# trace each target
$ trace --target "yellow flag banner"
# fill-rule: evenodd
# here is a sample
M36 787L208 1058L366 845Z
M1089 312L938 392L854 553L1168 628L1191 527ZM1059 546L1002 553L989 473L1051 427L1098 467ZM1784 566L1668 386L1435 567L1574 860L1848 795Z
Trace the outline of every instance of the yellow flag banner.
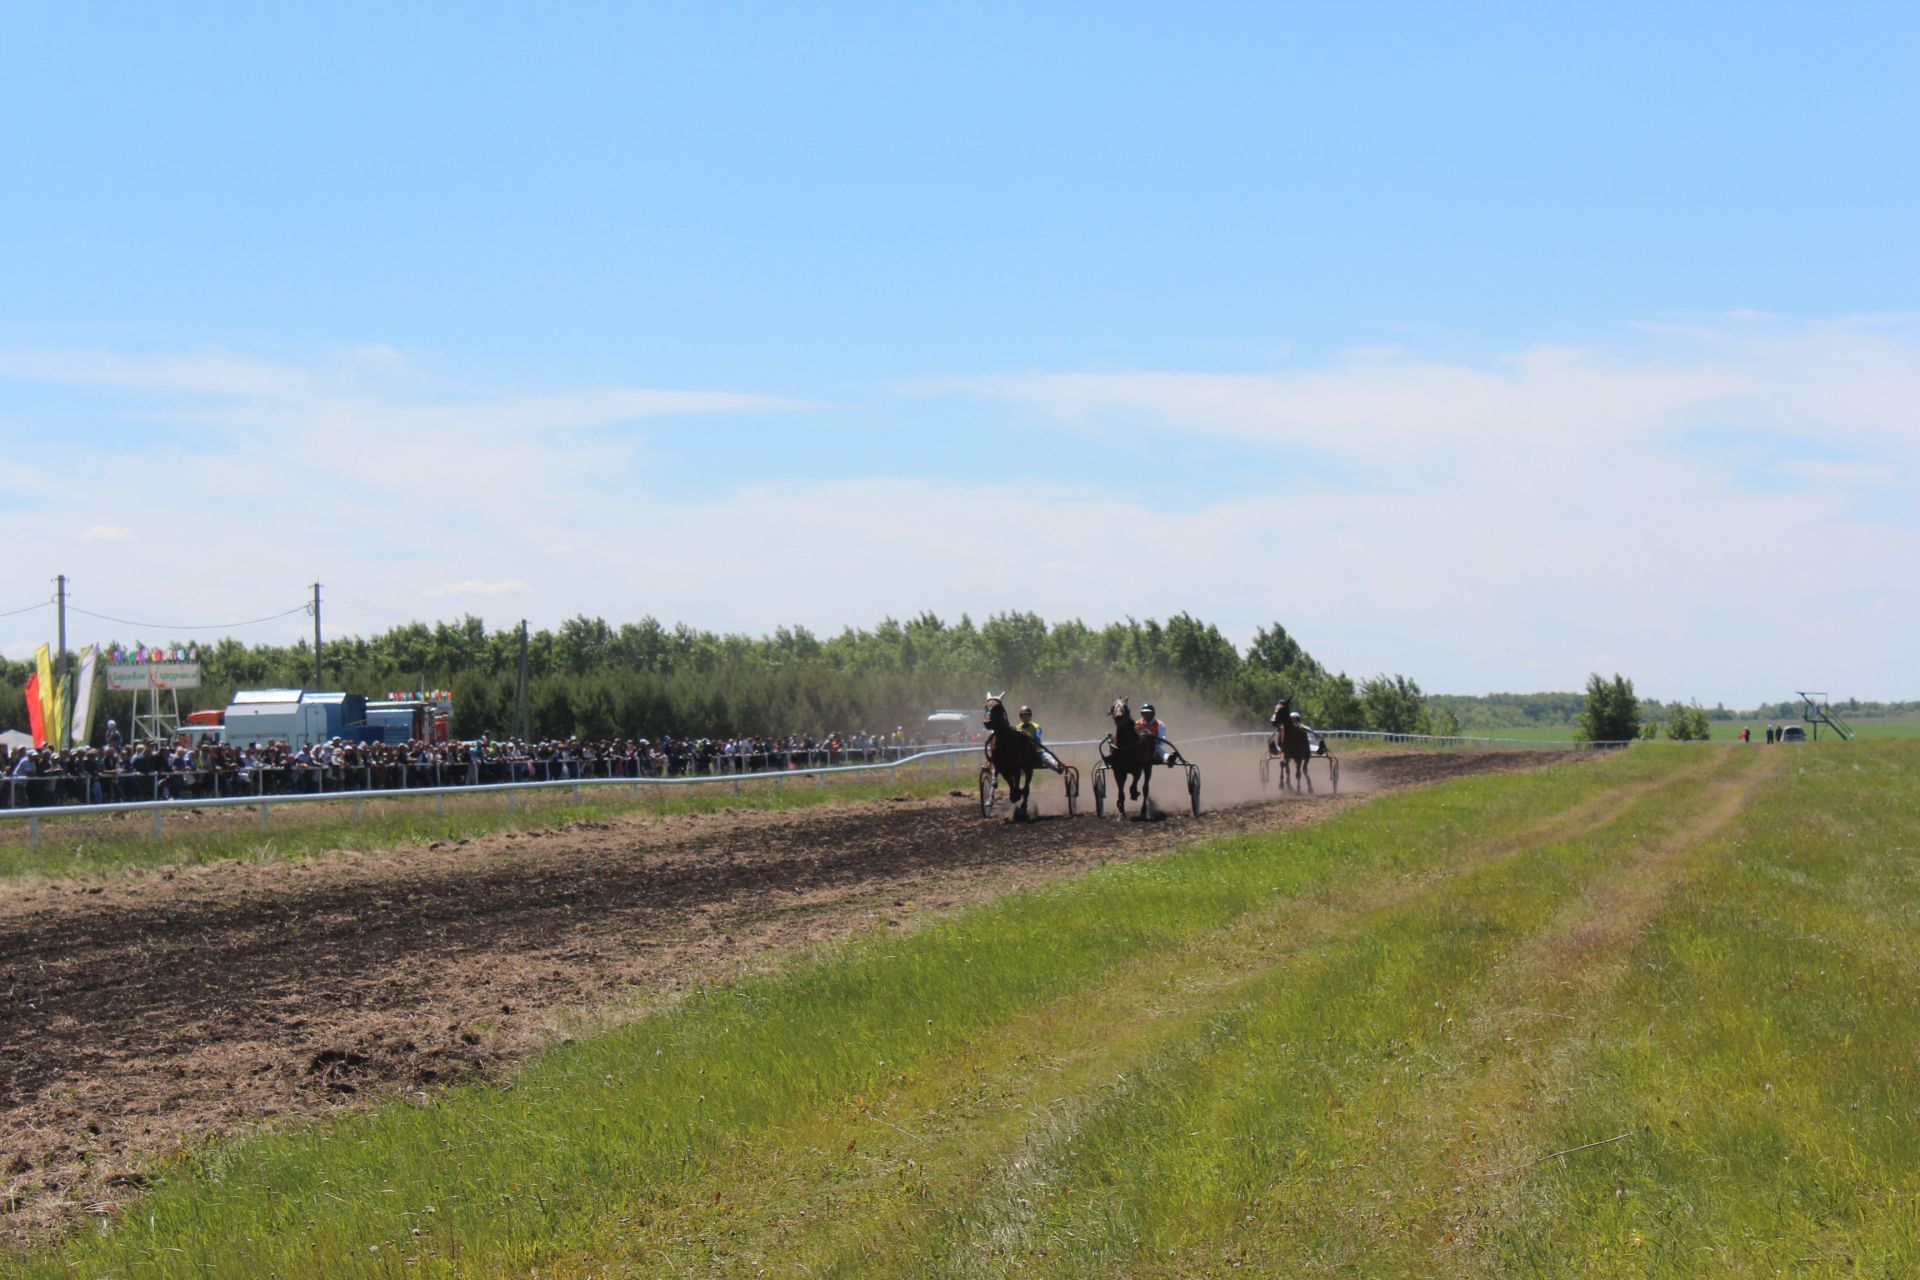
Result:
M42 715L48 745L60 750L65 744L60 740L64 727L58 719L59 698L52 672L50 645L42 644L37 650L35 658Z

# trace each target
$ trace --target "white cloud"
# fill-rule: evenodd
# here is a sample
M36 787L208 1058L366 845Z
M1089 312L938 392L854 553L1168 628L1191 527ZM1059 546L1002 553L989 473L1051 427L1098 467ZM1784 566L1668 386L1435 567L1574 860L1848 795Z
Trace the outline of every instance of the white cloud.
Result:
M126 526L96 525L87 529L82 535L84 541L127 541L132 535L132 530Z
M1801 325L1753 316L1686 329L1651 328L1610 349L1539 346L1475 363L1378 350L1281 373L1038 373L949 380L899 399L893 411L911 429L927 394L990 399L1044 432L1067 424L1217 456L1220 486L1172 509L1112 488L1093 450L1079 480L1015 474L976 482L980 455L941 429L897 475L774 483L722 445L709 450L715 473L745 477L688 499L650 483L646 439L620 427L653 415L797 409L800 402L726 393L608 389L490 395L446 382L417 357L378 349L291 371L234 360L22 359L7 367L107 378L146 414L173 414L153 450L155 482L116 494L112 516L140 538L76 543L70 564L0 563L0 604L42 597L51 572L71 574L79 606L119 617L255 617L299 604L315 578L366 600L506 610L549 627L578 612L757 632L794 621L824 632L930 609L947 618L1014 608L1093 622L1190 610L1246 641L1257 625L1279 618L1321 657L1356 674L1404 670L1433 690L1577 688L1590 670L1623 670L1651 694L1749 704L1806 680L1859 696L1913 696L1909 637L1920 629L1920 600L1899 585L1920 555L1920 325L1905 319ZM36 492L52 528L100 518L89 491ZM385 614L329 601L328 634L393 625ZM297 641L312 624L301 614L238 634L249 640ZM1351 473L1333 485L1298 463L1306 451L1336 458ZM72 456L23 457L46 478L72 473ZM1723 448L1721 438L1764 437L1766 448Z
M496 581L471 579L457 582L450 582L424 592L423 595L429 598L440 598L467 595L490 596L531 591L532 587L527 582L515 579Z
M1112 428L1129 421L1268 448L1307 448L1339 455L1376 474L1455 472L1493 462L1531 470L1544 461L1582 466L1597 455L1631 458L1696 428L1735 425L1752 432L1800 435L1833 446L1884 453L1888 468L1920 461L1920 326L1898 319L1884 322L1793 326L1755 322L1714 329L1661 329L1653 352L1538 346L1476 364L1433 361L1395 351L1352 353L1326 367L1261 374L1141 372L988 376L929 384L923 390L961 392L1019 404L1068 422Z

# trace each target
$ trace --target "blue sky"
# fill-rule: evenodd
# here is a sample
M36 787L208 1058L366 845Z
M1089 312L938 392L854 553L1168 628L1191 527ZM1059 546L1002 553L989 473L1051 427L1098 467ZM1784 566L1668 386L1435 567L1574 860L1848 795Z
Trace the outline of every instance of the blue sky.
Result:
M1862 696L1910 696L1920 447L1920 180L1908 154L1920 104L1920 11L1910 6L1190 6L740 6L16 8L0 30L0 501L28 531L0 568L0 612L36 600L63 570L99 613L161 621L258 617L316 576L386 611L332 616L360 631L402 616L659 617L756 631L794 620L827 630L901 613L1022 608L1092 620L1193 609L1242 638L1277 616L1334 666L1408 672L1433 691L1577 687L1590 669L1621 670L1656 695L1747 704L1809 679ZM1025 553L988 555L973 529L1031 517ZM43 627L0 618L0 650L16 654ZM1814 621L1793 607L1812 590L1835 603Z

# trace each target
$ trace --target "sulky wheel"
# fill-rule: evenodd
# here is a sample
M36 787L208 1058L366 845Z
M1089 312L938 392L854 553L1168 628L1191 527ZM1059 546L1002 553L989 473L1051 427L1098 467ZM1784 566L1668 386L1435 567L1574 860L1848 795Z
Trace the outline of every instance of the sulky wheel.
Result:
M1108 769L1104 765L1096 769L1093 778L1093 786L1096 818L1104 816L1107 791Z
M1338 795L1339 779L1339 763L1336 758L1329 756L1331 790L1333 794Z
M1261 757L1259 764L1260 781L1263 789L1271 782L1271 755Z
M1069 766L1065 772L1065 787L1066 807L1068 816L1073 818L1077 813L1077 809L1079 790L1079 771L1075 768Z
M993 812L997 785L997 775L990 766L982 766L979 775L979 789L981 809L983 818L990 818Z
M1187 788L1190 798L1191 809L1193 816L1198 817L1201 810L1201 782L1200 773L1197 767L1188 766Z

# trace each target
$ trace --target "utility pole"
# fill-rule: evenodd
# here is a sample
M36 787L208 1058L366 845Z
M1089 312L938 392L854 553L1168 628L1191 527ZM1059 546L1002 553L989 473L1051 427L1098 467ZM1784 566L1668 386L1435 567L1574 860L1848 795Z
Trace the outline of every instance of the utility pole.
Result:
M517 735L523 742L530 738L528 719L527 686L528 656L528 638L527 621L523 618L520 622L517 673L516 716Z
M55 694L60 691L66 676L66 578L63 574L56 577L57 623L57 646L55 651L54 684ZM50 735L57 747L64 748L69 745L69 728L64 725L50 726ZM71 710L62 704L59 719L63 717Z
M315 582L312 586L313 595L311 608L313 617L314 681L314 692L320 692L324 686L322 671L321 640L321 583Z

